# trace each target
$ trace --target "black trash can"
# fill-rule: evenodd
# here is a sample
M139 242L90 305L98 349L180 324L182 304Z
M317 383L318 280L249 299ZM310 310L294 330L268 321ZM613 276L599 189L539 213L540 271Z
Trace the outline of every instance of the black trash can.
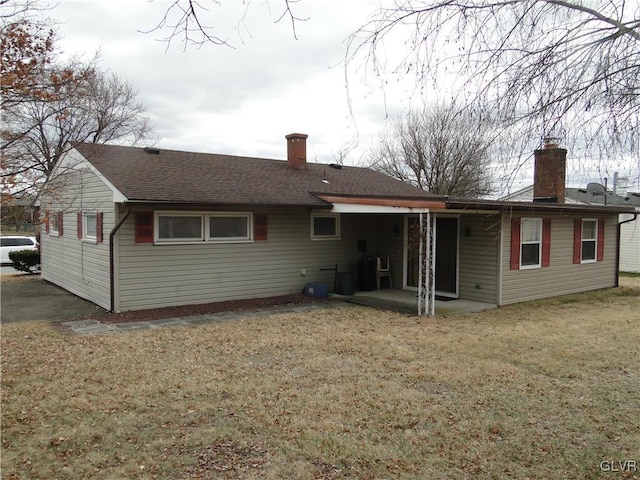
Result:
M338 272L336 282L337 280L336 293L343 295L353 295L355 292L355 287L354 272Z
M377 285L376 278L376 258L366 254L359 262L359 289L362 291L371 291L376 290Z

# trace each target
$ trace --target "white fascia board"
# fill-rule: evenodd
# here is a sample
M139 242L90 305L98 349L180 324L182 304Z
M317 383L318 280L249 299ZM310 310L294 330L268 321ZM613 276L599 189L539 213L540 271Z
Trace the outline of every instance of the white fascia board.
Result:
M84 157L75 149L72 149L64 156L56 167L62 169L66 168L69 169L76 169L87 168L99 178L111 191L113 195L113 203L124 203L128 200L126 196L119 191L111 182Z
M428 208L400 207L373 205L334 203L331 212L338 213L350 213L373 214L377 213L382 214L401 214L424 213L430 212Z

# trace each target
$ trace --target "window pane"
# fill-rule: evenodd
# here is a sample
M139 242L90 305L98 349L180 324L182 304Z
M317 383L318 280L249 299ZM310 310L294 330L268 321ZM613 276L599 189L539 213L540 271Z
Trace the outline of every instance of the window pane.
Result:
M522 245L522 266L531 266L540 264L540 249L538 243L531 244L526 244Z
M158 221L159 239L202 239L202 222L200 216L159 216Z
M540 242L540 231L541 219L522 219L521 223L522 227L522 235L521 242Z
M596 240L582 240L582 260L596 260Z
M96 237L96 216L94 215L86 215L85 219L86 225L86 236L89 237Z
M212 216L210 219L210 238L249 238L249 231L248 218L247 216L233 217L226 217Z
M582 224L582 240L595 240L596 236L596 229L597 229L596 225L597 225L595 220L585 220Z
M1 242L1 246L33 246L34 244L32 240L27 238L2 238L0 241Z
M337 236L336 225L336 217L314 217L314 236Z

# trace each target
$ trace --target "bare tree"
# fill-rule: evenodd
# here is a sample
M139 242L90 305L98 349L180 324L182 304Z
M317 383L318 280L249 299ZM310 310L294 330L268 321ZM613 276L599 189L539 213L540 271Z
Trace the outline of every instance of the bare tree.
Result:
M167 43L167 49L174 40L179 39L185 49L191 46L198 48L207 43L215 45L233 47L232 43L217 19L220 15L211 11L214 8L219 8L225 3L233 5L234 1L212 0L173 0L155 27L142 33L163 32L168 32L161 40ZM307 19L295 14L292 7L301 0L279 0L281 7L275 16L275 24L287 18L290 22L294 38L297 38L296 23ZM242 24L253 3L251 0L244 0L242 4L242 12L239 16L237 24ZM258 3L268 6L271 11L269 0Z
M116 74L95 71L80 81L59 85L49 95L14 105L3 110L3 152L2 179L14 183L13 193L38 189L46 181L61 158L75 143L86 141L94 143L118 143L135 144L150 137L153 131L143 105L137 98L137 90L130 84L122 80Z
M462 80L456 93L468 101L488 101L498 115L517 127L520 137L564 136L567 141L572 136L589 147L637 149L640 105L640 2L601 0L586 2L576 0L396 0L390 8L379 8L369 21L350 37L346 59L347 63L353 64L364 58L364 65L378 77L387 80L388 74L404 77L413 73L419 85L427 89L443 78L448 82ZM401 53L398 57L391 57L394 44Z
M489 151L492 141L490 126L486 119L472 116L468 111L457 111L453 106L440 105L433 107L429 107L420 112L414 111L405 116L397 117L388 130L382 134L377 145L371 153L371 167L390 176L415 185L424 190L435 194L455 196L478 197L491 193L493 189L489 167Z

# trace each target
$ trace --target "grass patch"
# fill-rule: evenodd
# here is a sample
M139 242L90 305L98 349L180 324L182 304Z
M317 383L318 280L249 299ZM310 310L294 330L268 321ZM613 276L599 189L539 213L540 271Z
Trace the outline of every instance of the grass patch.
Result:
M344 308L204 325L85 337L63 335L47 324L33 322L2 325L2 478L131 478L362 479L559 478L578 479L623 476L599 471L600 461L640 460L640 325L640 290L626 287L500 308L471 315L426 319L365 308ZM638 478L638 472L628 472L628 478Z

